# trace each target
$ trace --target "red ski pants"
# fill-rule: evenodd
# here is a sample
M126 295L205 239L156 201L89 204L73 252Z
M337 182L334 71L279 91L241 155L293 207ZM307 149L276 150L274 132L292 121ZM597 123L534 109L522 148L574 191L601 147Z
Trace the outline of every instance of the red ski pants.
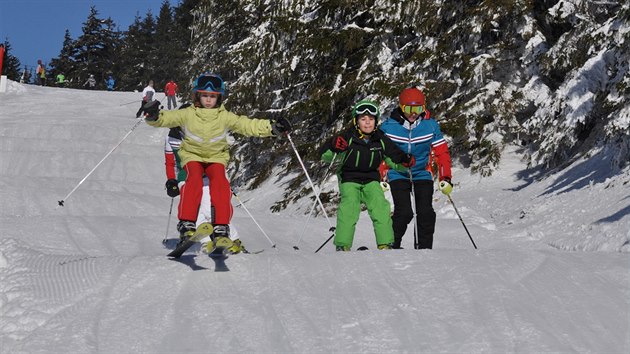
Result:
M229 224L232 216L233 211L231 203L231 188L229 182L226 177L225 166L219 163L204 163L196 161L192 161L187 163L184 167L187 174L186 181L181 191L180 201L178 211L178 219L196 222L201 201L203 189L203 178L204 172L209 180L209 189L211 200L211 204L214 210L214 224Z

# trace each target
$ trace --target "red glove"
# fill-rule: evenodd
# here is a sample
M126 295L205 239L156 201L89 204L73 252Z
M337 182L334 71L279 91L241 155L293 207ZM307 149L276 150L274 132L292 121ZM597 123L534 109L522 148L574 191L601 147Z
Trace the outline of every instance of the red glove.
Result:
M340 152L339 153L344 151L348 148L348 144L346 140L341 136L339 135L333 140L334 144L333 151L338 152Z
M402 165L407 168L410 168L414 166L416 162L414 156L410 154L406 154L407 160L403 162L402 161Z

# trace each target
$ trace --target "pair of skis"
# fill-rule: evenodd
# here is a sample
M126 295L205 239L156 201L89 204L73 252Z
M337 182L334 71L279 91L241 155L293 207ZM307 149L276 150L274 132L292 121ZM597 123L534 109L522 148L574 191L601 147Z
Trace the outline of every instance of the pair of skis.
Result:
M184 252L185 252L196 243L200 242L200 241L206 237L210 237L213 232L213 228L212 224L208 223L202 223L196 230L194 234L189 238L185 241L179 244L174 250L170 252L167 256L173 258L178 258L182 256ZM207 254L211 257L223 257L227 258L226 249L225 247L217 247L215 246L213 250Z
M177 246L174 250L170 252L167 256L173 258L178 258L182 256L187 250L195 244L199 242L206 237L211 237L213 232L213 228L212 224L207 222L201 224L196 230L194 234L187 240ZM228 257L227 248L223 247L216 247L216 243L214 249L208 253L209 256L215 258L221 257L226 258ZM243 248L241 252L245 254L258 254L263 252L265 250L255 251L249 251Z

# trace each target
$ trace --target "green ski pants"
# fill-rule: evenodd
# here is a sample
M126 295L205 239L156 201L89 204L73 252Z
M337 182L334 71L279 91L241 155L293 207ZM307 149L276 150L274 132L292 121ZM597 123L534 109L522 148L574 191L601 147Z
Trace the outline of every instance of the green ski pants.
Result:
M366 184L362 184L351 182L345 182L340 184L340 201L337 214L337 221L334 242L336 246L352 247L356 224L360 215L362 202L366 205L368 212L373 224L377 245L390 244L394 243L394 238L392 224L392 220L390 216L390 206L378 181L374 181Z

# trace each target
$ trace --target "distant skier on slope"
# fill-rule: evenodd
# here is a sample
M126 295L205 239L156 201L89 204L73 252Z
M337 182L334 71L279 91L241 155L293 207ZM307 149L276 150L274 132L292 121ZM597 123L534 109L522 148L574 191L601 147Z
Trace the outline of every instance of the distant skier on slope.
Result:
M451 174L451 160L447 144L440 130L439 123L430 117L430 113L426 108L425 94L417 88L406 88L399 94L399 105L383 123L380 129L403 150L413 155L417 163L411 170L415 196L417 235L419 249L431 249L436 220L436 215L432 205L433 181L432 164L437 162L441 191L447 195L452 191ZM390 169L387 174L394 203L393 225L394 233L394 248L399 249L408 224L413 218L413 214L411 198L412 189L409 174Z
M45 86L46 82L46 71L45 66L40 58L38 61L38 65L36 71L36 80L41 86Z
M180 127L170 128L168 135L165 138L165 158L166 174L167 180L165 185L168 196L173 198L179 196L180 190L185 183L186 175L186 171L181 169L180 160L178 153L181 143L184 138L184 133ZM212 210L210 206L209 182L207 177L203 176L203 191L196 224L197 227L204 222L212 222ZM230 224L230 237L234 244L227 251L232 254L237 254L242 251L246 252L244 247L233 224ZM186 106L181 107L186 108Z
M232 215L232 206L230 201L232 194L231 188L226 176L225 168L230 158L226 132L233 131L246 136L262 137L285 134L291 130L291 125L286 119L280 118L272 122L265 119L254 119L229 112L222 103L225 92L225 84L221 77L215 74L206 73L199 76L194 82L192 93L193 106L180 110L160 111L158 101L147 103L144 108L147 123L153 126L170 128L181 126L186 132L179 151L181 163L187 173L186 182L182 188L178 211L180 238L186 239L192 236L196 229L197 209L201 200L204 173L209 178L211 202L215 212L215 221L213 237L216 248L231 248L229 225Z
M84 87L87 86L87 88L91 90L95 89L96 85L96 80L93 74L90 74L88 78L84 84L83 85Z
M178 86L177 85L173 80L169 80L167 84L166 84L164 88L164 92L167 98L167 106L169 110L177 108L176 94L178 90Z
M336 231L334 242L337 251L351 251L356 225L360 215L362 201L366 206L373 225L378 249L390 249L394 241L389 203L385 198L380 182L379 167L382 161L388 157L395 163L399 163L407 167L415 165L412 155L407 155L402 151L376 127L380 114L380 109L375 102L364 100L356 103L352 110L353 126L340 134L327 141L322 148L322 161L331 162L336 153L340 155L335 158L342 162L338 172L340 196L337 217Z
M108 77L105 82L106 82L107 91L113 91L115 86L115 80L112 75L108 75Z
M154 88L153 87L153 80L150 80L147 86L143 89L142 94L142 98L141 105L139 109L136 114L136 118L140 118L141 115L144 111L144 106L148 103L154 102L153 101L153 99L156 93Z

